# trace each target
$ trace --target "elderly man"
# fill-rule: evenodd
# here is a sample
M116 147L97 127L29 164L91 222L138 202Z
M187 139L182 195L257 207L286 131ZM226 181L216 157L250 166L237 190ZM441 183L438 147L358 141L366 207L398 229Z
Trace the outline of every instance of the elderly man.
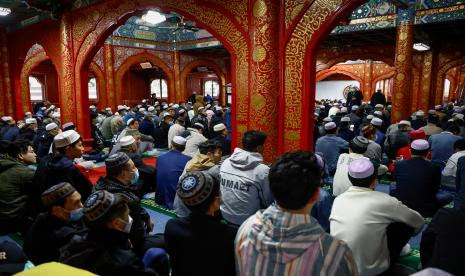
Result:
M19 134L17 138L19 140L23 140L34 141L37 131L38 127L37 120L34 118L29 118L25 120L25 125L24 127L20 129Z

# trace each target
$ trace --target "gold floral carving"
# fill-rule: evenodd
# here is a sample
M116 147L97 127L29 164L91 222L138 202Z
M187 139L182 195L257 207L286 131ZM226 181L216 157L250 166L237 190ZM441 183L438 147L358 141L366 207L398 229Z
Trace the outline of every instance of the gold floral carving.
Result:
M104 70L106 82L105 85L106 103L106 107L115 107L116 103L121 105L120 95L115 93L115 90L120 91L117 83L117 89L115 89L114 74L113 47L108 44L104 44L103 49L103 56L104 60L103 61L105 70Z
M302 10L304 8L304 4L309 1L307 0L286 0L285 3L285 28L287 29L292 22Z
M247 0L208 0L208 2L218 5L220 5L226 9L233 14L236 20L245 32L246 31L248 30L248 5L249 1Z
M253 14L255 18L261 17L265 15L267 11L267 2L266 4L264 0L256 0L253 7Z
M32 70L39 64L44 61L50 58L44 53L46 52L42 50L29 58L29 59L25 61L21 70L20 77L20 92L22 104L22 113L29 111L30 106L30 102L29 83L28 78Z
M292 131L298 132L300 137L302 128L301 121L302 112L303 86L303 71L305 60L306 47L311 41L314 34L321 26L340 6L344 2L341 0L318 0L313 2L309 9L305 13L295 28L285 49L285 69L284 98L285 102L284 117L284 129L285 133ZM287 139L284 136L284 151L294 150L300 148L300 141Z
M253 55L253 60L256 62L261 62L265 60L267 54L265 48L261 46L258 46L254 48Z
M1 36L3 48L2 46L2 54L1 56L3 60L4 85L6 97L6 110L7 114L13 114L13 108L14 104L11 87L11 83L8 59L8 50L6 46L7 45L6 34L3 30Z

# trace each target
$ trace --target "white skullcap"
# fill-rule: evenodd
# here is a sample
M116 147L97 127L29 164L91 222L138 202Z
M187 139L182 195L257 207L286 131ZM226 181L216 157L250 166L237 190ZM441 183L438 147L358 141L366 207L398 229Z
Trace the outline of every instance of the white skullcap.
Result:
M346 113L348 111L347 108L348 107L342 107L341 110L342 113Z
M348 168L348 175L354 178L358 179L362 179L367 178L373 175L375 171L373 163L367 158L363 157L363 158L356 159L350 162Z
M226 127L223 123L219 123L221 124L218 124L213 127L214 132L217 132L222 131L227 128Z
M373 115L369 115L366 117L368 121L369 120L370 120L374 118L374 116Z
M112 111L110 107L108 107L104 109L107 111Z
M177 112L180 114L183 114L186 110L185 109L181 109Z
M148 108L149 113L150 112L151 112L155 110L155 107L151 106Z
M333 121L332 118L328 117L325 117L323 120L323 122L332 122Z
M176 109L180 107L179 106L178 104L174 104L172 107Z
M161 105L160 104L157 100L154 105L155 106Z
M208 115L213 115L214 113L215 112L211 110L207 110L206 113Z
M53 118L59 118L60 117L60 113L54 112L52 115Z
M326 123L324 126L325 130L331 130L335 128L336 128L336 124L333 122L328 122L330 123Z
M123 105L118 105L117 108L118 111L124 110L127 108Z
M411 148L417 150L425 150L429 149L429 145L428 141L427 141L423 139L415 139L411 144Z
M381 126L383 122L381 119L377 118L373 118L370 123L375 126Z
M146 103L146 99L144 99L143 98L142 103Z
M51 109L55 109L55 107L56 106L52 105L48 108Z
M31 115L33 114L30 112L26 112L25 114L26 116Z
M214 109L216 111L222 110L222 107L220 106L215 106Z
M133 118L131 118L127 120L127 125L129 125L136 119Z
M144 108L139 108L139 112L141 112L141 113L146 111L146 109Z
M380 111L376 111L375 110L374 115L382 116L384 114Z
M55 136L54 141L54 143L55 147L60 148L62 148L72 144L80 139L80 136L76 131L72 130L67 130L69 131L65 131Z
M381 104L377 104L376 103L375 108L383 108L385 107Z
M136 142L135 141L135 140L133 136L129 135L127 136L125 136L121 138L119 142L121 146L128 146Z
M95 109L96 108L95 105L90 105L89 109L90 108L91 109Z
M350 122L351 121L349 117L345 116L346 117L341 118L341 122Z
M416 116L424 116L425 115L424 111L420 110L416 112Z
M74 123L72 122L68 122L62 125L63 130L64 129L68 127L74 126Z
M401 120L399 123L399 125L406 125L411 126L411 122L406 120Z
M319 108L321 109L325 109L325 106L324 105L320 105Z
M353 105L351 109L352 111L356 111L359 107L358 105Z
M455 115L455 118L460 120L464 120L464 114L459 114Z
M174 137L172 142L178 145L186 145L187 141L184 137L180 136L176 136Z
M333 104L333 106L338 107L339 106L339 102L338 104L337 102Z
M29 118L25 120L25 123L28 124L36 124L37 122L38 121L34 118Z
M46 131L50 131L58 127L59 126L55 123L50 123L46 125Z
M169 106L165 104L164 106L163 104L163 109L167 109Z

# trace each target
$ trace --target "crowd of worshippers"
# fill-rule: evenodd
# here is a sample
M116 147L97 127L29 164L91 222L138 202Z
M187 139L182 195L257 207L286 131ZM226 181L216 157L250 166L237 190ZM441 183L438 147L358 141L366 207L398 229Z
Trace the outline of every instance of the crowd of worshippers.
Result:
M461 251L465 242L462 234L465 229L465 185L460 185L465 176L465 148L463 116L465 109L449 104L427 112L419 111L411 118L389 125L390 107L383 104L342 101L319 101L315 116L315 152L297 151L287 152L268 165L263 160L267 137L263 132L252 130L243 133L241 144L231 152L230 135L230 110L194 93L186 103L168 104L151 99L129 108L122 104L114 114L109 109L99 112L91 105L93 148L86 153L82 138L71 123L66 131L59 121L58 111L45 104L21 127L10 117L3 117L4 124L0 130L1 139L14 128L20 129L15 139L2 140L0 150L0 235L19 233L25 242L21 249L8 242L0 243L0 274L9 275L32 266L57 262L102 275L290 275L395 275L397 259L410 252L409 239L422 232L420 252L422 268L463 276L465 270L460 262ZM156 204L175 212L176 216L168 221L162 233L154 233L156 222L141 204L141 199L152 193ZM106 174L93 184L88 177L95 160L105 163ZM141 154L164 148L169 150L157 157L155 167L145 164ZM388 193L376 191L381 177L390 177L395 183ZM441 189L442 185L455 188L455 197ZM25 127L33 132L29 140L21 136ZM425 218L433 218L430 224L425 226ZM453 201L453 208L443 207ZM37 154L42 146L45 155Z

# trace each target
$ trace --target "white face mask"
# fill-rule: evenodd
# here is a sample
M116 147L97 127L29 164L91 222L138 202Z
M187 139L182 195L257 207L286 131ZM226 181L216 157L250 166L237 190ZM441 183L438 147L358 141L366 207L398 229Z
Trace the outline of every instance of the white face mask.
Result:
M124 228L119 231L121 231L125 233L130 233L133 221L132 217L129 214L128 217L128 222L125 221L121 219L118 219L125 224Z

